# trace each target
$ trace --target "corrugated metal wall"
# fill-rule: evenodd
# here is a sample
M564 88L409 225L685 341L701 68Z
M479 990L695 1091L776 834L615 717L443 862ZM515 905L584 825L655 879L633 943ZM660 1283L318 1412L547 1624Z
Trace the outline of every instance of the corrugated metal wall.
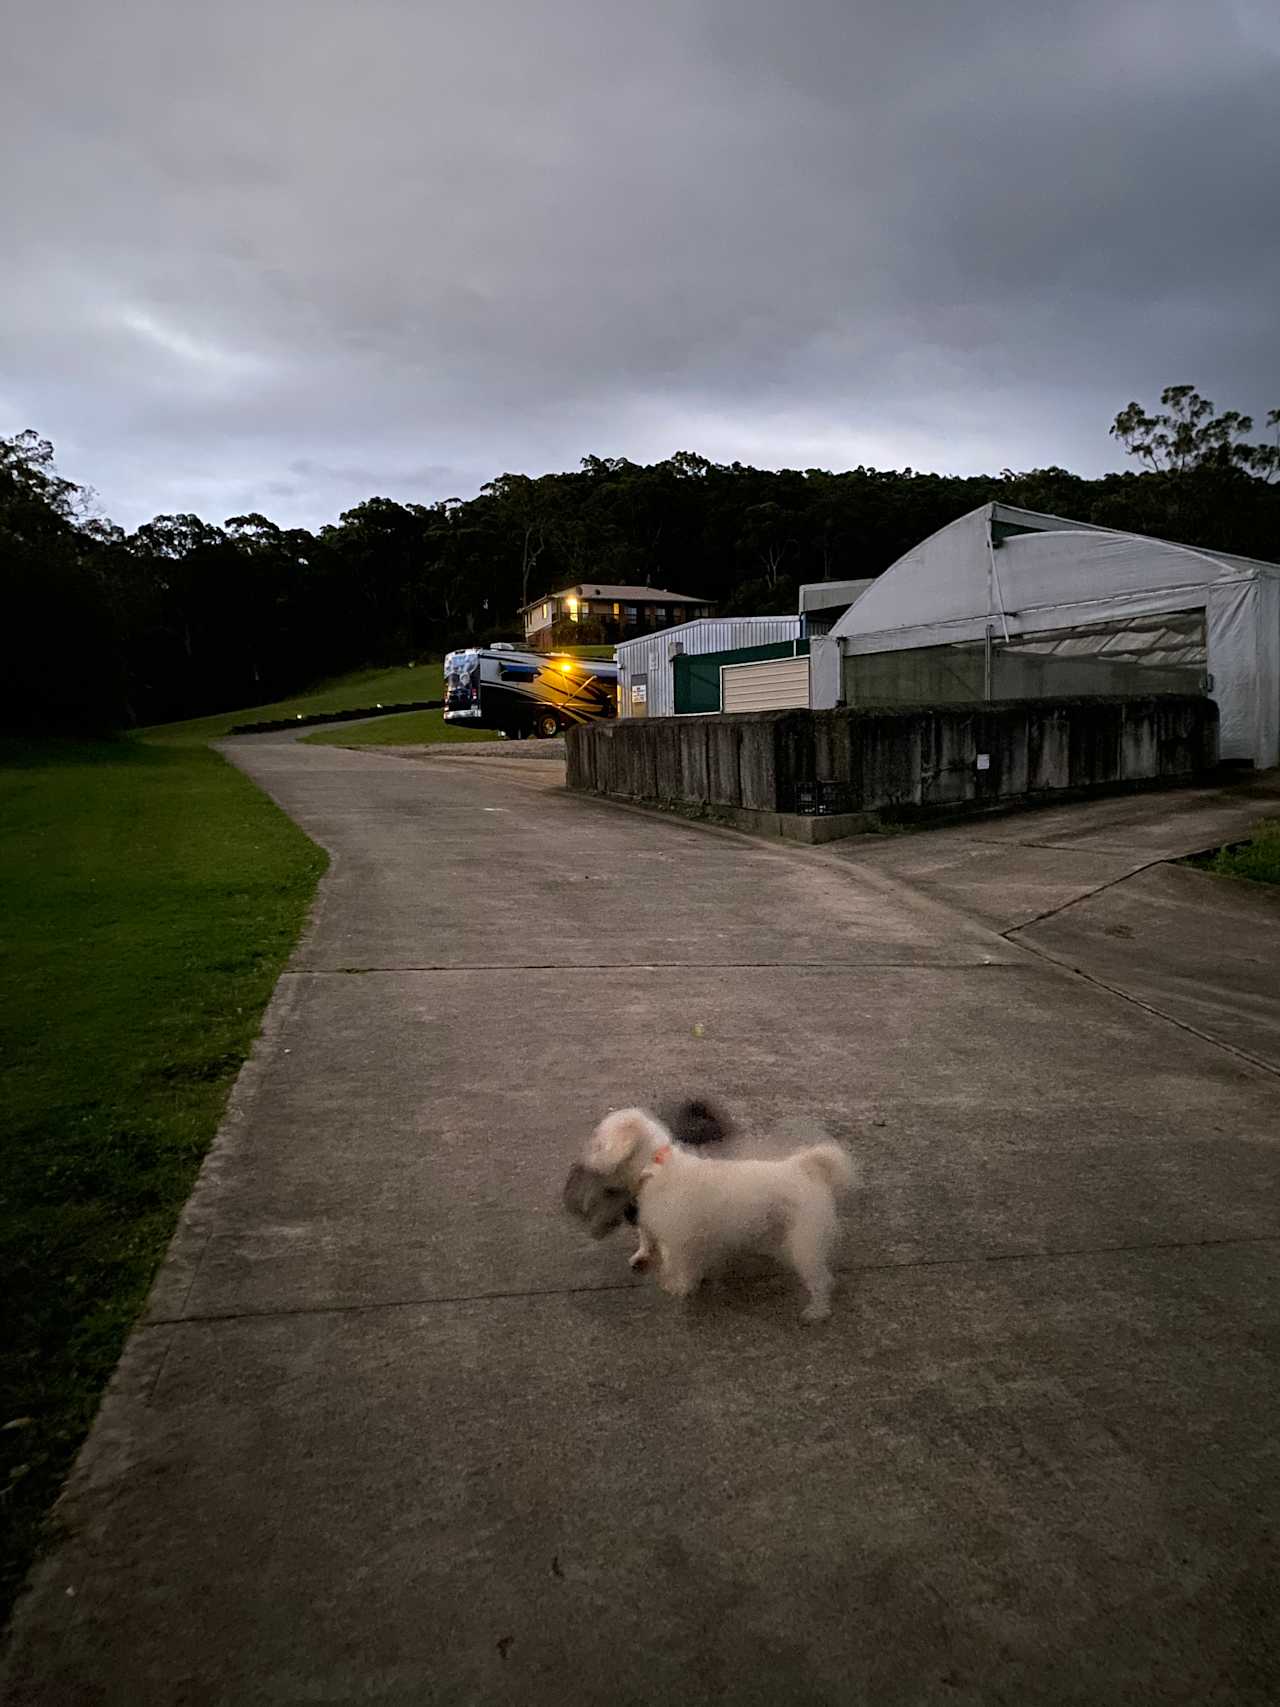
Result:
M672 627L619 645L615 651L619 669L619 717L632 715L633 697L630 686L636 677L647 679L642 714L652 717L675 715L674 684L672 666L673 646L680 645L686 655L726 651L799 638L801 619L797 616L756 617L703 619Z
M727 713L796 708L806 708L809 703L809 659L805 656L725 666L722 678L723 711Z

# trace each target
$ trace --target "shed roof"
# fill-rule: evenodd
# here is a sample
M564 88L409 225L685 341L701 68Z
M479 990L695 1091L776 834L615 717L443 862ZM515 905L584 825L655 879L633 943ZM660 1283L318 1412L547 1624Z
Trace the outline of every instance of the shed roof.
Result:
M710 602L702 598L650 586L622 585L589 582L576 584L541 594L520 609L525 610L532 609L548 600L573 596L634 602L652 602L701 604Z

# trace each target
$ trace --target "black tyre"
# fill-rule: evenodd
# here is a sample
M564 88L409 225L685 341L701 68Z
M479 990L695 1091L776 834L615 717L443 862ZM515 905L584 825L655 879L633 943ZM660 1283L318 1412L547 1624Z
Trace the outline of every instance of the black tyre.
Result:
M534 734L540 738L552 738L560 733L560 719L553 710L536 714L534 721Z

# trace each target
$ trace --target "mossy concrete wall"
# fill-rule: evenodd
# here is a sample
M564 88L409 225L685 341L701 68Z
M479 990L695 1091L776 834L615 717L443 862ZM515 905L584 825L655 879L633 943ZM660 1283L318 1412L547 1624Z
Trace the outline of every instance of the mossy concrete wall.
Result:
M1018 804L1063 794L1186 781L1211 769L1217 761L1217 709L1202 696L1159 696L998 702L972 706L796 711L612 721L572 729L567 737L569 787L600 795L689 811L808 840L822 840L860 828L871 814L888 819Z

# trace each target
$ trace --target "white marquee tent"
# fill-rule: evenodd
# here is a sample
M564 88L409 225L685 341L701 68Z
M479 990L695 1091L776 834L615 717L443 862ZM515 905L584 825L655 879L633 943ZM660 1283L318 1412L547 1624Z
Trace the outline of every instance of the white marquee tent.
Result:
M977 509L931 536L898 560L853 603L830 632L842 647L845 697L850 701L1040 697L1096 692L1208 691L1220 708L1220 756L1266 767L1280 764L1280 565L1102 528L995 503Z

